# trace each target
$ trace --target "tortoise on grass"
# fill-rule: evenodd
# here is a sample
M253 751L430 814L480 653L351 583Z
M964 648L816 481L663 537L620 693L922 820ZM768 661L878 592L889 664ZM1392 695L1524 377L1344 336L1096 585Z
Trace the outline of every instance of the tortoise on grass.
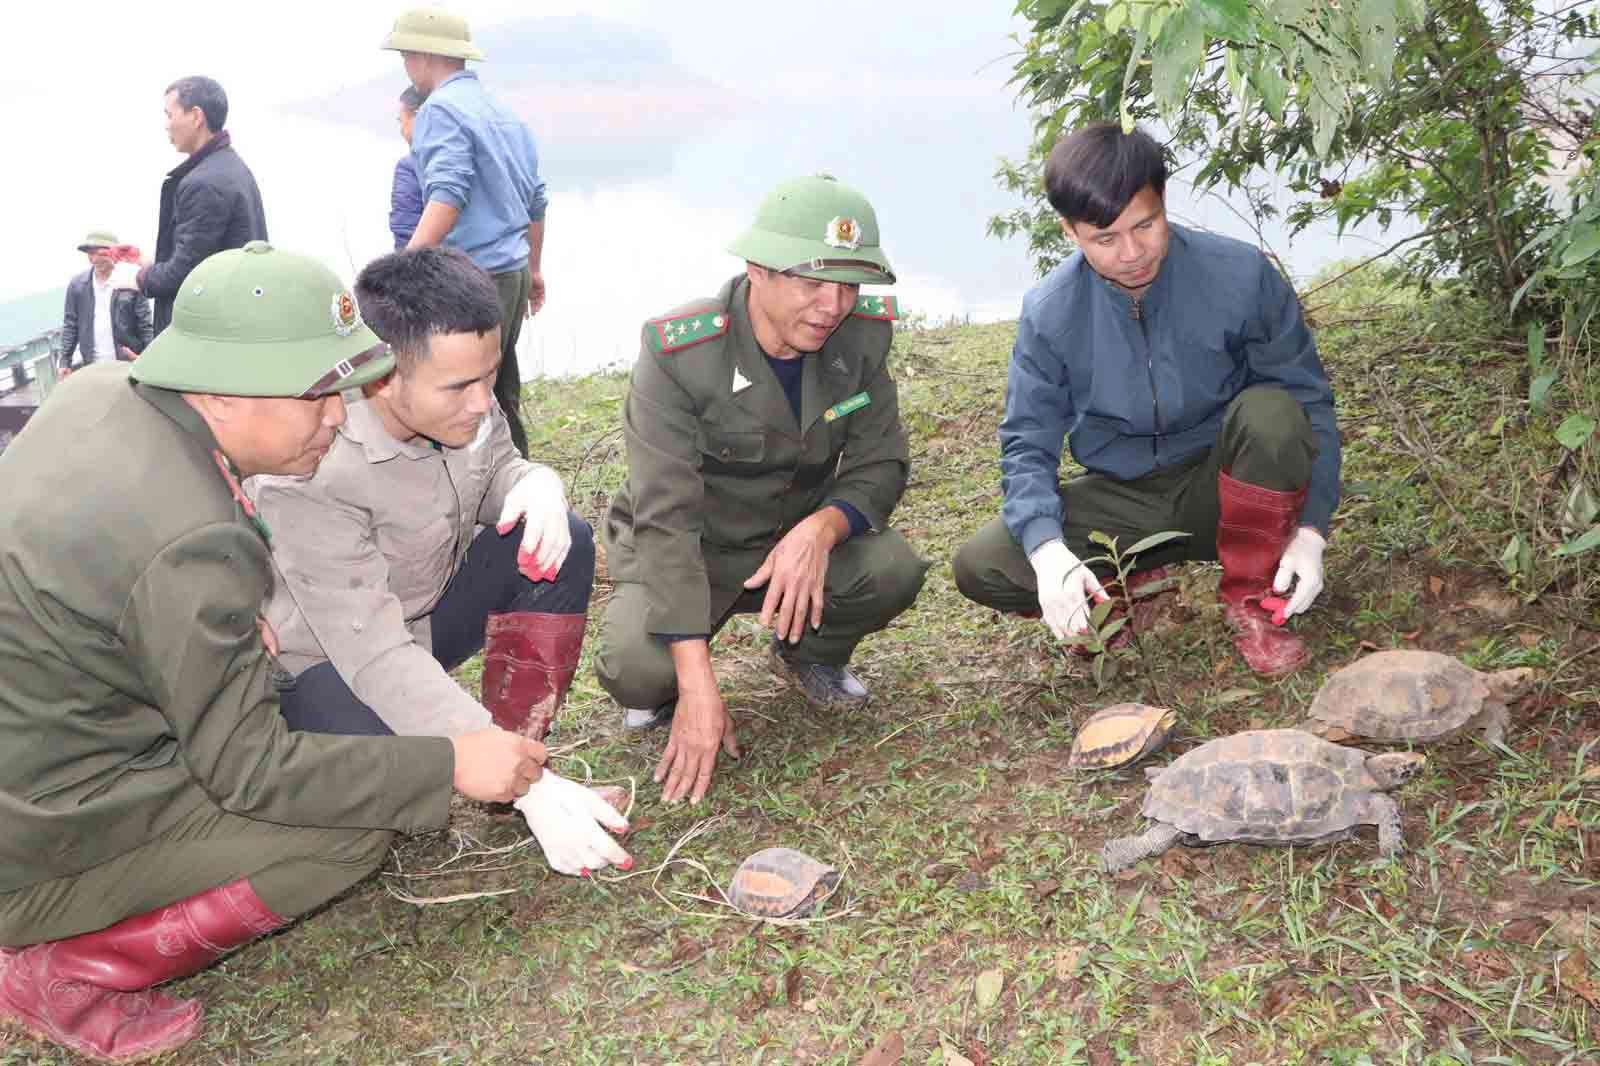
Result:
M1501 744L1507 722L1507 704L1518 697L1531 681L1532 671L1524 667L1485 674L1475 671L1448 655L1420 650L1392 650L1374 653L1331 674L1313 700L1304 729L1334 741L1359 737L1382 741L1426 743L1450 738L1468 730L1481 729L1486 743Z
M748 857L735 872L726 895L728 902L745 913L762 918L801 918L809 916L820 902L832 894L841 876L837 870L795 849L775 847L761 850Z
M1167 742L1176 719L1176 713L1169 709L1137 703L1121 703L1101 709L1084 722L1074 738L1068 763L1070 769L1110 769L1128 765L1160 749Z
M1145 771L1152 781L1141 813L1155 823L1141 835L1109 840L1102 851L1106 871L1114 872L1169 849L1175 842L1197 847L1228 841L1263 844L1305 844L1329 842L1350 836L1358 825L1376 824L1383 857L1397 855L1402 845L1399 808L1385 793L1417 775L1425 763L1424 755L1406 752L1373 754L1335 744L1296 729L1250 730L1214 740L1189 751L1168 766Z

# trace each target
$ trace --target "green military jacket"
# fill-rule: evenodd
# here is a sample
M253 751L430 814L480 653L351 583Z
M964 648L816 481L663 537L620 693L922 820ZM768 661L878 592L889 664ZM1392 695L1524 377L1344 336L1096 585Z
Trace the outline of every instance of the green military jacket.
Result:
M70 377L0 457L0 893L79 872L155 839L203 803L271 823L314 827L412 830L445 825L453 773L452 745L442 738L357 738L288 732L281 716L255 619L272 581L267 545L240 502L236 482L203 420L179 394L130 382L126 364L97 364Z
M904 490L909 472L908 443L899 419L896 387L886 365L893 332L881 298L865 297L818 351L804 356L800 423L754 336L747 308L748 282L742 273L723 286L715 299L689 304L668 316L647 323L625 407L626 482L613 499L603 532L608 571L613 580L642 583L648 592L648 632L666 634L710 633L710 579L729 570L716 564L740 556L747 567L803 519L834 499L858 508L873 529L884 529Z

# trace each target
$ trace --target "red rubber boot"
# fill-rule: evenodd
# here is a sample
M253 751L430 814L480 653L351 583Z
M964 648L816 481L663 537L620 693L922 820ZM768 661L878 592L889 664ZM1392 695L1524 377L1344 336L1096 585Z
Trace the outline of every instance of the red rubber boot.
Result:
M1269 612L1261 607L1262 598L1272 595L1271 584L1286 544L1295 530L1307 491L1286 492L1271 490L1236 480L1225 471L1218 474L1219 521L1216 540L1218 557L1224 571L1218 593L1235 646L1253 671L1267 677L1283 677L1303 665L1311 656L1303 640L1290 631L1271 625Z
M198 971L234 948L284 925L286 921L265 907L245 878L153 911L128 918L102 930L0 953L0 1022L17 1025L36 1036L100 1063L124 1063L152 1057L182 1046L199 1035L204 1010L197 1001L175 999L151 987Z
M537 740L544 739L577 670L587 615L526 612L491 613L487 621L483 671L481 681L481 699L498 727Z

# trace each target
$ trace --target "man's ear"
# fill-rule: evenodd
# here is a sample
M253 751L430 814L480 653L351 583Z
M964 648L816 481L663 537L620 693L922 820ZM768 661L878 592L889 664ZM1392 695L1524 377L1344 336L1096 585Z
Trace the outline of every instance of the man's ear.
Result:
M763 266L747 261L746 266L747 279L754 285L764 283L767 279L770 273L769 269Z

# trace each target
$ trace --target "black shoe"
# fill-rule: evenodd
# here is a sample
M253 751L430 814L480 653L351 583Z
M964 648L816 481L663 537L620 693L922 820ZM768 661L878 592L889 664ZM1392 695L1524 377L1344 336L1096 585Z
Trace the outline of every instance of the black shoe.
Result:
M797 687L811 706L818 709L837 711L852 711L861 709L868 703L870 695L867 689L846 667L819 663L793 661L786 655L780 642L775 639L769 649L769 665L773 673Z
M639 731L652 729L670 722L675 714L676 700L670 700L654 708L624 708L623 726L626 731Z

